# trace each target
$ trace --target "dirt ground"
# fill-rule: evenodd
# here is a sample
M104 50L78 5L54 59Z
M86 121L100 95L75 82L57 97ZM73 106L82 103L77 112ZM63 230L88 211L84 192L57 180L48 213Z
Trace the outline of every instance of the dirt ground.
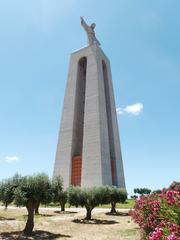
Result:
M34 240L45 239L50 240L54 239L69 240L67 239L74 240L140 240L140 235L138 227L131 219L131 217L127 215L128 210L119 210L119 212L116 216L107 214L108 209L93 209L92 221L87 221L83 220L85 213L85 209L67 209L67 211L63 213L59 213L56 208L40 209L40 215L35 217L34 236L27 238L22 235L22 231L24 227L27 216L26 210L22 208L9 208L6 212L1 207L0 212L0 239L14 240L15 239L30 239Z

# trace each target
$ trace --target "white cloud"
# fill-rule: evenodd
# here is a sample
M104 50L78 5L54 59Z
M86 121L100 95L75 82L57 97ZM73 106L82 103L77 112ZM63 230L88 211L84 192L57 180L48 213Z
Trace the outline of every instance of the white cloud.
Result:
M5 162L10 163L15 162L20 160L18 156L6 156L5 158Z
M123 114L124 112L123 108L119 108L121 107L117 108L116 109L117 114Z
M143 108L143 104L141 103L134 103L136 104L129 105L123 108L117 108L116 110L118 115L119 114L123 114L128 113L134 115L138 115L142 112Z

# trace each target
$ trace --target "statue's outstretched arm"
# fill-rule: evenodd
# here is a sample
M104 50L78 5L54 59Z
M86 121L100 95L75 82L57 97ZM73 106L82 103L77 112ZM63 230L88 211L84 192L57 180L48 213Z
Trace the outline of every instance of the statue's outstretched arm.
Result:
M81 24L85 29L86 30L88 26L84 19L82 18L84 17L80 17L81 21Z

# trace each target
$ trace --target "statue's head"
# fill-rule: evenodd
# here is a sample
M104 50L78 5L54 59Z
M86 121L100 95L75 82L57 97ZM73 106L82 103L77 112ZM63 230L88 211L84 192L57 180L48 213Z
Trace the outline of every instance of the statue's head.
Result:
M93 31L96 26L96 24L94 23L92 23L91 26L92 30L93 28Z

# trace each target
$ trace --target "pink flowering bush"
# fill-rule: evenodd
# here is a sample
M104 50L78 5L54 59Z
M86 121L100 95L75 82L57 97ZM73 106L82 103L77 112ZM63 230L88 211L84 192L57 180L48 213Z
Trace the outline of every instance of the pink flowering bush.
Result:
M144 239L151 240L180 240L180 183L173 182L168 189L163 189L159 194L155 193L151 193L150 195L142 195L137 199L135 203L134 210L130 210L130 214L134 220L140 227L144 234Z

